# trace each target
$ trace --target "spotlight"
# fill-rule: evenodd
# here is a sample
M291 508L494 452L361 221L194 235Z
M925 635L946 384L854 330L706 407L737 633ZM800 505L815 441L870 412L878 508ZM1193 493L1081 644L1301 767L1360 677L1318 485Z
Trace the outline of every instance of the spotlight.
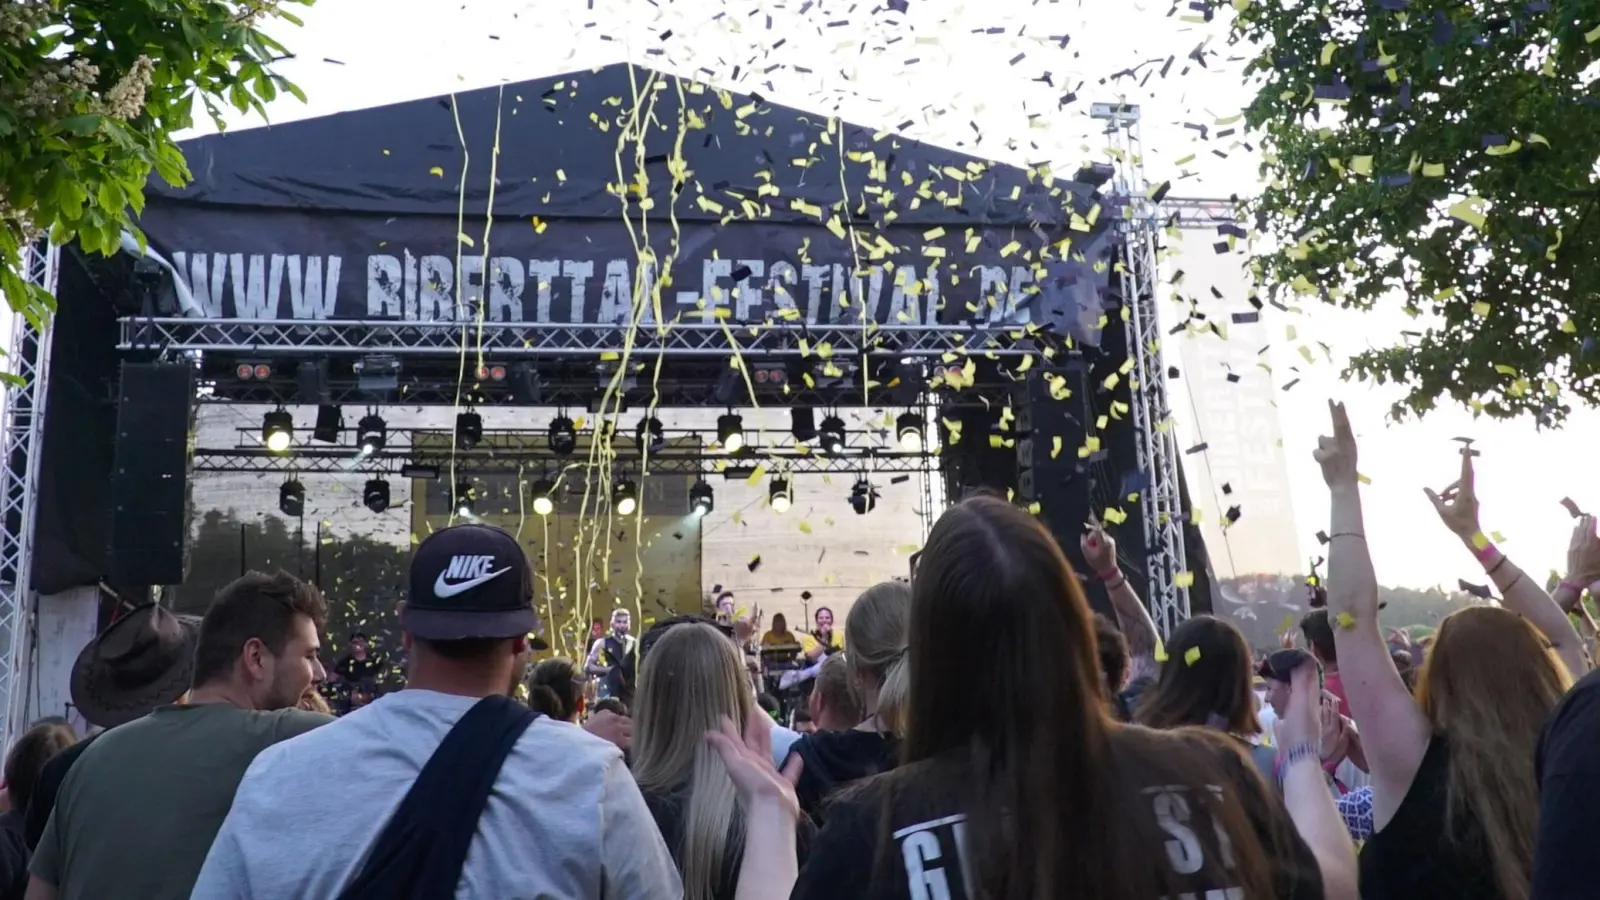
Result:
M634 514L638 508L638 497L636 485L631 481L624 479L616 483L614 487L612 502L617 513L625 516Z
M563 456L570 455L576 449L577 437L575 425L571 419L564 415L559 415L549 423L549 443L552 453Z
M466 517L473 513L475 497L471 483L466 480L456 482L454 498L456 515Z
M745 445L742 422L742 418L738 415L730 412L718 418L718 440L725 451L732 453L740 451Z
M826 453L837 454L843 451L846 441L845 425L842 419L835 415L830 415L823 420L818 432L821 450Z
M896 418L896 430L900 446L903 451L912 453L921 452L924 448L924 421L922 415L910 412L906 412Z
M317 415L312 433L312 439L319 442L331 444L338 443L343 425L342 414L342 408L337 405L323 404L318 406Z
M769 490L769 504L775 513L781 514L785 513L792 507L792 491L788 479L775 478L770 481Z
M362 453L369 455L383 449L386 443L386 422L382 417L376 414L368 414L362 418L358 424L357 435L357 443Z
M869 481L862 479L856 483L852 489L850 500L850 504L857 515L864 515L874 509L878 498L877 491Z
M386 479L372 479L366 482L363 492L363 502L368 509L375 513L383 513L389 506L391 501L390 486Z
M280 486L279 509L284 515L292 517L300 517L304 515L305 495L305 488L296 480L291 479Z
M455 441L457 448L464 450L471 450L481 441L483 434L482 416L471 410L458 413L455 429Z
M264 414L262 432L264 444L269 451L276 454L286 453L290 448L293 440L294 422L292 415L287 410L279 409Z
M689 494L692 514L698 517L703 517L714 509L714 492L710 484L700 479L691 488Z
M551 480L541 478L533 484L531 491L532 495L532 506L535 513L541 516L548 516L554 511L556 486Z
M648 417L641 420L636 433L636 438L641 449L653 455L660 452L666 445L663 426L659 419L652 417Z

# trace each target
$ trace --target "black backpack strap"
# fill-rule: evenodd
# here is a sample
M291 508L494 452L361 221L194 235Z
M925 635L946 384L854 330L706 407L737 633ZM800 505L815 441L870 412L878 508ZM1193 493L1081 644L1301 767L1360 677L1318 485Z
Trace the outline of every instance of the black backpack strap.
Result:
M455 724L425 765L382 832L357 877L340 893L340 900L450 900L454 898L471 842L501 768L519 738L540 715L505 696L493 696L482 699Z

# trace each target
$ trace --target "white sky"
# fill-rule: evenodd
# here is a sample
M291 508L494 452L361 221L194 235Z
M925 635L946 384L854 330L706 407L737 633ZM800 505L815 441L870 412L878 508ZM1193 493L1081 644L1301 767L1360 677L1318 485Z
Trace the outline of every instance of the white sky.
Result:
M288 99L271 107L275 122L571 71L626 59L730 88L755 89L771 100L889 129L909 120L906 135L1015 163L1053 162L1064 175L1086 160L1103 159L1103 141L1086 115L1089 102L1122 98L1144 105L1147 163L1153 183L1172 178L1177 196L1223 196L1255 190L1255 161L1236 136L1203 143L1186 122L1211 126L1238 111L1249 95L1220 27L1186 22L1163 2L986 0L973 3L910 0L908 16L871 12L872 2L723 3L718 0L542 0L448 3L414 0L323 0L303 15L306 27L276 29L296 56L278 69L310 95L307 105ZM1532 573L1562 566L1570 520L1556 503L1563 495L1600 509L1600 480L1583 439L1600 421L1591 411L1576 416L1565 432L1539 434L1530 423L1474 421L1466 410L1444 407L1422 423L1390 424L1385 417L1397 391L1339 383L1337 365L1306 366L1295 348L1311 339L1329 343L1337 359L1388 339L1402 326L1397 316L1317 309L1289 318L1269 309L1262 328L1276 339L1270 358L1276 385L1301 378L1293 391L1276 393L1281 425L1294 520L1279 525L1299 533L1301 555L1317 552L1313 533L1326 528L1326 495L1309 452L1326 424L1326 398L1346 399L1361 444L1370 540L1381 580L1389 584L1452 585L1457 577L1481 578L1472 559L1438 525L1421 487L1449 483L1456 468L1454 435L1476 437L1485 529L1503 532L1507 550ZM1151 59L1157 71L1172 53L1177 57L1166 77L1101 83L1107 76ZM1219 52L1202 68L1184 57L1205 41ZM1180 261L1187 268L1228 265L1219 259ZM1187 397L1174 397L1173 408L1186 419ZM1077 91L1076 103L1058 105L1067 90ZM1173 163L1192 153L1198 157L1181 170ZM1299 341L1283 337L1292 324Z

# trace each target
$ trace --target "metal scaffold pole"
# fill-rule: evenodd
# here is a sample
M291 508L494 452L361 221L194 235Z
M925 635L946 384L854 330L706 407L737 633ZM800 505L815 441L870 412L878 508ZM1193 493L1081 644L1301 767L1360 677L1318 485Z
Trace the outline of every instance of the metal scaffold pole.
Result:
M1157 310L1158 265L1156 255L1156 234L1161 225L1161 205L1151 200L1143 169L1139 107L1125 104L1093 104L1092 116L1105 121L1116 161L1115 195L1123 210L1119 225L1123 232L1125 253L1119 273L1123 298L1129 309L1129 348L1134 364L1131 374L1130 393L1139 469L1148 475L1149 484L1142 498L1143 530L1148 562L1147 602L1160 634L1169 635L1190 613L1187 563L1183 532L1186 513L1182 507L1176 442L1166 388L1166 374L1161 341L1163 334Z
M19 380L5 389L3 419L4 465L0 467L0 702L5 706L0 721L0 746L7 746L27 725L27 698L37 652L34 639L35 594L32 588L32 563L37 507L38 485L48 384L53 320L46 320L42 329L35 328L25 315L13 313L11 334L5 362L6 371ZM25 279L55 293L60 248L41 243L22 251Z

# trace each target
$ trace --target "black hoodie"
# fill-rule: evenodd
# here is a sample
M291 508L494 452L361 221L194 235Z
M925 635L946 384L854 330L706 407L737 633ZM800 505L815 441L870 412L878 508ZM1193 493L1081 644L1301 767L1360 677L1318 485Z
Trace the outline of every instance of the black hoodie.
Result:
M801 809L819 823L823 820L822 810L828 797L838 789L852 782L890 770L897 764L898 740L890 734L856 730L842 731L823 731L803 736L791 748L791 754L798 754L803 761L803 768L796 789Z

